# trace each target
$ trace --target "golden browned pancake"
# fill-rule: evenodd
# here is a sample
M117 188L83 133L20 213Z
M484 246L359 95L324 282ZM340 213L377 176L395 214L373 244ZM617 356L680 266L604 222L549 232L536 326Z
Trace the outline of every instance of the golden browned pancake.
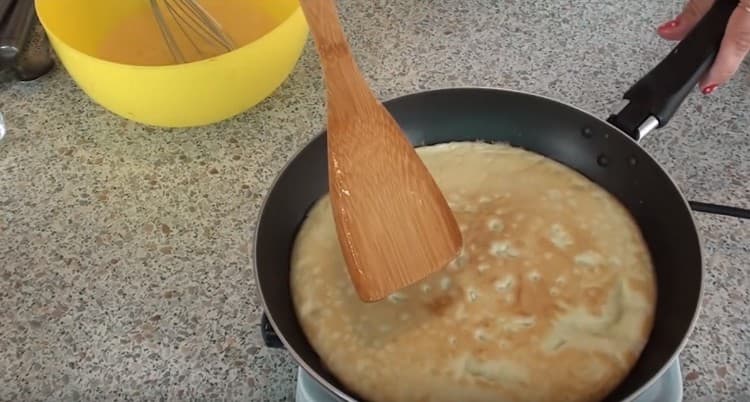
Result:
M594 401L602 399L627 375L644 347L652 327L656 299L655 278L646 245L630 214L608 193L573 170L542 156L509 146L465 142L424 147L417 150L452 206L464 235L464 252L444 270L378 303L361 303L349 281L337 240L329 199L325 197L314 206L298 234L292 256L291 290L299 321L312 346L332 373L349 389L370 402L477 401Z

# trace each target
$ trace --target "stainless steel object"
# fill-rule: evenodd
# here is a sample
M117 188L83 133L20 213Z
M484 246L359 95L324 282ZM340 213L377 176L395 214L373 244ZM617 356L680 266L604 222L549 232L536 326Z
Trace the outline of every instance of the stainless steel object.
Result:
M221 25L195 0L150 0L151 7L164 39L175 61L179 63L185 63L186 59L177 39L177 35L183 35L187 41L199 54L203 53L200 44L202 42L213 47L217 47L229 52L237 47L232 40L224 31Z
M650 115L637 127L638 138L641 139L654 130L660 127L660 122L656 116ZM615 109L615 113L617 114L621 113L630 105L630 101L626 99L622 99Z
M660 123L658 119L654 115L650 115L638 128L637 130L641 138L641 139L651 132L655 129L659 127Z
M0 139L1 139L5 136L6 130L4 119L2 112L0 112Z
M0 15L0 59L5 63L15 59L21 52L28 38L35 16L33 0L0 0L0 11L5 10L4 15Z
M28 81L33 80L48 72L55 65L50 53L50 47L46 37L42 31L34 32L33 28L37 25L33 0L0 0L0 69L9 71L11 76L22 81Z
M5 17L7 12L10 10L13 5L15 5L15 0L0 0L0 24L1 24Z
M680 362L678 358L674 362L670 367L659 379L635 399L633 402L683 402L683 385ZM343 402L343 400L335 396L318 383L300 367L297 374L297 384L296 389L295 402Z
M54 62L50 50L50 46L46 36L41 31L38 36L32 38L16 61L14 70L16 74L16 78L22 81L29 81L34 80L45 74L53 68Z

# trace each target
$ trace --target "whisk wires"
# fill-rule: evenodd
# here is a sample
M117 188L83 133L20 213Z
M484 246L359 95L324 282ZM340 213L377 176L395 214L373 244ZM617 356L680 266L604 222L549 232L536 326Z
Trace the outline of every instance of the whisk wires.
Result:
M232 51L236 46L232 39L227 35L222 27L196 0L149 0L152 10L162 35L169 50L176 62L181 63L186 63L185 55L176 39L174 30L170 28L166 16L168 15L181 34L186 38L190 46L201 56L205 56L204 48L196 42L201 41L215 47L219 46L226 51Z

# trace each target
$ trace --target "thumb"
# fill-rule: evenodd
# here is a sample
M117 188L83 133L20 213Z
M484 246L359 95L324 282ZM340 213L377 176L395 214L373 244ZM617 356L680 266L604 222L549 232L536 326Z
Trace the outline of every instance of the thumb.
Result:
M657 33L663 38L669 40L682 40L709 10L713 4L715 0L689 0L684 7L681 13L674 19L663 24L657 29Z
M711 93L717 86L722 84L729 80L735 73L750 50L750 1L741 1L730 17L720 49L715 61L709 71L701 81L700 86L705 94Z

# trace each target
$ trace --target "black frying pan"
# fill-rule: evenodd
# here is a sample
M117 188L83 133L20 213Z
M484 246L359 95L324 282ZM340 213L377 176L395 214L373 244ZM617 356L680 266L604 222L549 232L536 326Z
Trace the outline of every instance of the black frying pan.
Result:
M728 18L737 5L737 0L717 0L713 8L692 32L655 68L623 96L630 103L606 122L585 112L554 100L530 94L505 90L470 88L445 89L414 94L384 102L415 146L457 141L506 142L549 157L578 171L609 191L625 205L638 223L648 245L657 274L658 292L655 325L644 351L630 374L606 401L629 400L635 398L663 373L680 351L695 322L701 298L703 273L700 241L689 205L669 175L635 142L652 129L664 126L715 58ZM343 400L358 400L357 396L349 392L327 371L306 339L295 315L289 286L290 256L296 233L310 207L328 191L325 132L310 142L285 168L275 182L263 205L255 239L254 258L257 280L267 316L263 320L264 337L269 346L284 346L309 374L331 392ZM694 209L750 218L749 210L693 202Z

